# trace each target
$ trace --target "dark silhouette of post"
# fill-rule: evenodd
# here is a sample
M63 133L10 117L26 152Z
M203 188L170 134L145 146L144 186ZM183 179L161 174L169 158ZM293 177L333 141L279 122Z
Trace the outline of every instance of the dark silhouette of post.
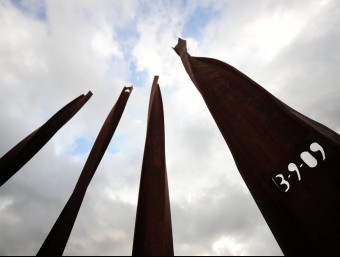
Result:
M117 102L109 114L96 140L81 174L74 190L71 196L59 217L39 251L37 255L40 256L61 256L63 253L75 222L87 189L94 174L101 160L104 155L114 133L118 125L128 100L133 88L125 86Z
M82 95L77 98L68 104L58 112L43 125L24 139L13 148L0 159L0 187L5 183L19 170L57 133L57 131L61 128L79 111L90 98L92 95L91 91L86 95Z
M180 57L189 76L203 97L212 115L231 151L240 172L251 193L285 255L340 255L340 136L325 126L297 112L276 98L255 82L233 67L216 59L193 57L188 54L185 41L180 39L175 50Z
M164 120L162 99L159 85L157 84L159 76L155 76L152 87L149 106L147 130L146 140L143 161L136 219L134 239L133 250L133 256L174 256L170 205L166 165L165 150Z

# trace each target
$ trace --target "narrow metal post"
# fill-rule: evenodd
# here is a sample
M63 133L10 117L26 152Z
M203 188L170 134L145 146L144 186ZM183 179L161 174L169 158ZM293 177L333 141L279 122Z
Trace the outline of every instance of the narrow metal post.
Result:
M109 114L96 140L74 190L63 210L49 234L36 256L61 256L63 253L74 225L87 189L105 152L118 125L128 100L133 88L131 87L125 87L122 92L117 102Z
M86 96L82 95L77 98L71 102L59 111L43 125L24 139L13 148L0 159L0 187L5 183L31 159L57 132L61 128L79 111L90 98L93 95L90 91Z
M166 163L165 152L165 142L164 119L162 98L160 89L158 83L158 76L155 76L152 87L150 99L145 147L141 176L139 196L136 219L134 239L133 250L133 256L174 256L172 232L171 215Z

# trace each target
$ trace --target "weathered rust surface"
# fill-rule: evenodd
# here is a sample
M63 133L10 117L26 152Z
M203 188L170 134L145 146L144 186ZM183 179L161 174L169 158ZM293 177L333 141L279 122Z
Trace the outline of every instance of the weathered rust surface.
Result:
M87 189L94 174L101 160L105 153L107 148L123 114L126 104L133 89L132 87L125 87L122 92L117 102L109 114L96 140L74 190L70 198L42 246L37 255L40 256L61 256L63 253L75 222L83 200Z
M42 126L28 136L19 143L7 153L0 159L0 187L5 183L19 170L57 133L57 131L61 128L79 111L90 98L92 95L91 91L86 95L82 95L77 98L71 102L59 111Z
M233 67L216 59L193 57L187 53L186 42L180 39L175 50L180 57L189 76L202 95L210 111L231 151L240 172L251 193L285 255L340 255L340 136L325 126L304 116L286 105L272 95L255 82Z
M133 256L174 256L170 205L165 152L165 142L164 121L163 106L161 93L158 83L158 76L155 76L152 87L149 106L147 130L140 185L139 197L137 210L133 249Z

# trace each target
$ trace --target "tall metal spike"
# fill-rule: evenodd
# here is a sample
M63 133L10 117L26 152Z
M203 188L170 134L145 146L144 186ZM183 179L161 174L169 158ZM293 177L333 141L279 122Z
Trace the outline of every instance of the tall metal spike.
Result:
M163 108L161 92L158 84L157 84L159 76L155 76L152 87L149 106L147 131L144 155L142 169L138 205L137 210L133 250L133 256L174 256L170 205L166 165L165 150L165 143L164 120Z
M0 159L0 187L5 183L19 170L57 133L57 131L61 128L79 111L90 98L93 95L90 91L86 96L82 95L77 98L68 104L58 112L43 125L24 139L13 148Z
M280 101L255 82L233 67L216 59L193 57L188 54L185 41L181 39L175 49L180 57L189 76L202 95L209 109L232 153L239 170L253 197L272 231L282 250L287 255L340 255L340 227L340 136L325 126L304 116Z
M117 102L109 114L96 140L74 190L72 194L59 217L38 253L37 256L61 256L63 253L75 222L83 200L87 189L104 154L118 125L130 95L133 89L132 87L124 87Z

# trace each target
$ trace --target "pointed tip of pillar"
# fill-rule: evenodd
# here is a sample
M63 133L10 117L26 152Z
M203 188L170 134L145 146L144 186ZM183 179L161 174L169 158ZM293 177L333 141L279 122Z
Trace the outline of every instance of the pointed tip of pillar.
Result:
M187 53L187 45L186 40L182 39L183 38L178 38L178 44L173 48L177 54L181 57L184 54L182 53Z
M151 89L151 100L154 97L157 92L160 94L161 94L161 91L159 83L158 85L159 76L157 75L155 75L154 78Z
M85 95L83 94L82 96L85 101L87 102L93 95L94 94L90 91Z
M159 75L155 75L154 78L152 85L152 89L155 88L159 87L158 81L159 79Z
M153 84L154 83L158 83L159 77L159 75L155 75L154 78Z
M123 88L123 92L127 92L127 93L131 94L133 90L133 85L129 86L126 86Z

